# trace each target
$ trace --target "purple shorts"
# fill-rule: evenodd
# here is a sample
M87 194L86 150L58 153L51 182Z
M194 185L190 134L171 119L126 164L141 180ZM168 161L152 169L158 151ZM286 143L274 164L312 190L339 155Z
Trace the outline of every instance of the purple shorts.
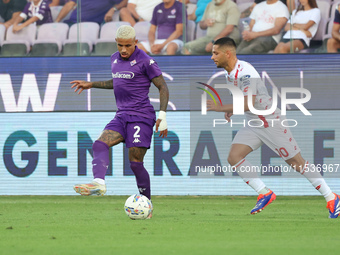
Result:
M150 148L151 141L153 133L153 127L155 123L154 119L150 119L143 117L134 115L120 114L121 115L116 115L114 119L109 122L105 127L104 130L111 130L115 131L119 133L123 136L127 148L136 147L141 147Z

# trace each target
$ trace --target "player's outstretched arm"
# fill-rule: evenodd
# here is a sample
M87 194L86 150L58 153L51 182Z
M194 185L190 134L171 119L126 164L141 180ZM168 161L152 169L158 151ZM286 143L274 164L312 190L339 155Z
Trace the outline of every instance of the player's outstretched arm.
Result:
M84 90L94 88L109 89L113 89L113 79L106 81L101 81L89 82L81 80L76 80L69 82L72 84L71 88L75 88L74 92L76 92L79 90L78 94L79 94Z
M152 79L152 81L157 88L159 89L160 97L160 110L158 118L156 122L156 131L157 133L159 128L160 132L159 136L163 137L167 137L168 129L167 130L166 111L167 107L169 98L169 91L166 83L163 76L161 75Z

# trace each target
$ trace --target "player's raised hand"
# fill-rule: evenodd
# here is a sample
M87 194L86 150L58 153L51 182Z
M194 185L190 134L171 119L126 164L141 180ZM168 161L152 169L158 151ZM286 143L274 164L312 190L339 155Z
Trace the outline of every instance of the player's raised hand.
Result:
M89 82L81 80L76 80L69 82L74 85L71 86L71 88L77 88L73 91L76 92L79 90L78 94L80 94L83 90L92 88L92 82Z
M159 137L167 137L168 132L167 125L166 116L166 112L164 111L160 111L159 114L158 118L156 122L156 131L157 133L159 128L160 132Z

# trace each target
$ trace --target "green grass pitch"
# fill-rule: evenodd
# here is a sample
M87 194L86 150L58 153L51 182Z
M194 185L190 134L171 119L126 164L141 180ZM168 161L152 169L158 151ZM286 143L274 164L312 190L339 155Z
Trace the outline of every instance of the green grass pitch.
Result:
M63 254L177 254L276 254L338 254L340 245L340 219L328 219L328 211L325 207L326 203L322 197L279 197L262 212L256 215L249 215L250 210L255 204L256 196L153 196L154 215L151 220L130 221L123 208L127 196L84 197L80 196L0 196L0 255L33 254L44 255Z

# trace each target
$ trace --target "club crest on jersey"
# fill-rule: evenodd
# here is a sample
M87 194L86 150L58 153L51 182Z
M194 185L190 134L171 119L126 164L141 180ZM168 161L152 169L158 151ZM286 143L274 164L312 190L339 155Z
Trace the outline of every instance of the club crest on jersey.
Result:
M176 14L176 9L172 9L171 12L172 15Z
M134 60L130 62L130 65L133 66L137 63L136 60Z

